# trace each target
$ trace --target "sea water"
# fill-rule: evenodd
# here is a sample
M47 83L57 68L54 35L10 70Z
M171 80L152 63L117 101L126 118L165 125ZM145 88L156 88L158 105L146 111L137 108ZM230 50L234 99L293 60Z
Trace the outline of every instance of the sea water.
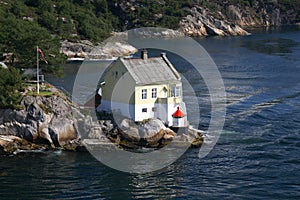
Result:
M146 174L128 174L116 171L100 163L87 152L78 152L52 151L27 153L23 152L10 156L1 156L0 167L0 199L174 199L300 199L300 193L300 61L300 29L296 27L284 27L280 29L260 30L252 30L253 35L244 37L213 37L202 39L196 39L208 52L217 64L223 79L227 95L227 112L225 125L219 140L211 152L204 158L198 159L198 149L190 149L174 163L159 171ZM208 128L211 108L207 89L200 78L194 87L199 98L201 114L199 128L204 130ZM72 92L72 86L79 64L69 63L66 67L66 76L62 78L47 78L53 83L64 87ZM188 77L193 76L188 69L181 69L181 73ZM183 61L171 57L170 60L180 67Z

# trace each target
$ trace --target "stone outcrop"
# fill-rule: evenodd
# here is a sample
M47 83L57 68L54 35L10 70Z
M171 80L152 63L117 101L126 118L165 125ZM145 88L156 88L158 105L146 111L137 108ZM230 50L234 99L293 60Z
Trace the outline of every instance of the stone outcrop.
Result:
M117 42L107 42L104 44L102 44L94 48L92 52L88 55L90 59L91 58L101 58L108 59L125 56L128 56L137 52L137 49L134 47L124 42L125 43Z
M91 42L86 40L80 41L76 43L70 42L66 40L61 42L61 53L65 54L68 58L86 58L90 52L91 52L94 47L94 46Z
M0 135L0 152L3 152L8 154L12 153L16 153L20 151L30 151L34 149L35 150L46 150L49 148L45 145L40 144L36 144L29 142L26 140L16 136L8 135L9 136L4 135Z
M68 41L62 41L61 52L64 54L70 59L78 58L91 60L92 59L111 59L115 57L126 56L130 55L138 51L137 50L136 48L124 42L118 42L120 41L115 42L107 41L104 43L97 46L95 46L90 42L85 40L77 43L73 43Z
M83 142L87 143L98 143L103 144L108 139L109 141L114 143L121 148L128 149L138 149L142 147L147 148L153 148L158 149L163 147L167 145L175 139L182 142L182 144L187 142L191 144L192 147L200 147L203 142L203 138L201 133L197 130L190 128L189 127L188 132L178 134L169 128L165 126L161 120L155 119L150 119L144 122L136 123L126 118L121 121L119 125L115 124L110 120L100 120L98 124L94 124L94 126L87 137L83 138ZM176 144L180 146L180 143Z
M239 26L232 23L231 23L225 19L224 15L220 12L218 13L219 17L219 18L214 17L211 12L207 9L203 8L199 6L195 6L190 10L191 14L184 18L180 21L180 30L182 31L187 35L196 37L200 36L219 35L217 36L239 35L248 35L250 34Z
M228 19L232 21L232 22L241 26L273 26L290 25L295 24L297 17L298 13L292 8L284 8L288 10L284 11L277 6L273 3L267 3L263 5L256 4L252 7L246 6L242 7L235 5L224 5L223 9Z
M205 8L198 6L194 6L190 11L191 14L185 18L180 22L180 26L187 29L185 33L191 34L193 29L195 30L195 35L223 35L233 35L244 35L244 31L240 28L251 27L280 26L283 25L293 25L299 23L299 8L296 7L285 5L276 1L262 2L257 1L252 2L252 5L240 4L233 4L229 1L218 2L212 1L208 3L210 8ZM206 31L208 26L208 29L214 28L212 31ZM202 34L196 34L200 32Z
M62 93L58 93L50 96L51 97L24 95L21 104L22 109L18 110L4 109L0 109L0 145L4 140L3 147L4 151L11 151L16 149L12 148L5 148L8 146L15 146L16 148L27 149L31 147L35 149L40 147L39 145L48 147L54 149L58 148L71 149L81 145L80 142L80 137L76 129L77 120L73 116L74 112L80 112ZM17 146L10 143L19 143L22 145Z

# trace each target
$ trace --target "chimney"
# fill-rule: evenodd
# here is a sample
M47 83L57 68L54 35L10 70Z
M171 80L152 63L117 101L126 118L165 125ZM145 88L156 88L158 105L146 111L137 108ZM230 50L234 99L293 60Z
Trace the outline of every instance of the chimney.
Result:
M145 60L149 58L148 57L147 50L145 49L143 49L141 53L141 58Z

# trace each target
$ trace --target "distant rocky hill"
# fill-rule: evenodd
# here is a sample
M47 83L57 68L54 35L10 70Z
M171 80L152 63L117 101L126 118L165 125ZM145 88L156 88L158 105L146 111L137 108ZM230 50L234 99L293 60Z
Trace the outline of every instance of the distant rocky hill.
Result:
M174 1L170 0L158 1L133 0L131 1L119 0L115 5L116 8L112 10L115 15L129 27L131 28L137 25L154 25L163 23L167 24L164 19L167 16L172 16L181 18L194 12L193 8L200 6L217 19L229 21L240 26L265 26L295 24L300 22L300 1L280 0L225 0L227 1L219 0L193 0ZM169 21L175 22L174 18L169 18ZM173 24L173 28L178 25Z
M194 1L185 0L180 3L168 0L162 1L153 1L157 3L148 3L142 0L124 1L120 0L118 6L119 9L115 10L116 15L130 28L139 25L143 26L148 25L165 25L172 28L178 28L188 35L197 36L220 35L245 35L248 33L242 29L251 26L255 26L259 27L264 26L276 26L298 24L300 21L300 1L276 0L271 0L267 1L263 0L214 0L206 1L202 0ZM173 12L174 15L168 16L172 7L181 11L182 12ZM166 11L164 14L163 9L158 9L157 6L166 7ZM141 15L134 15L135 12L141 13Z
M219 0L203 1L193 1L189 0L181 1L174 1L170 0L160 1L130 0L132 1L115 0L113 4L108 4L110 10L119 20L119 31L126 30L137 27L157 26L175 29L181 31L187 35L196 37L201 36L212 36L217 35L221 36L238 35L248 35L247 28L252 27L278 26L285 25L297 25L300 21L300 1L287 1L283 0L279 1L247 0L231 0L223 1ZM81 53L77 51L77 55L83 55L89 52Z
M82 0L45 0L41 1L31 0L0 0L0 21L1 25L0 34L0 61L10 62L11 66L16 62L23 62L23 67L30 65L34 65L34 49L38 44L47 53L51 63L55 64L62 61L65 58L60 57L59 46L64 45L63 53L74 56L84 57L88 52L83 49L89 50L91 46L86 42L81 46L77 46L80 41L89 41L96 44L102 41L110 36L112 32L120 32L139 27L161 27L165 28L178 29L191 36L230 35L247 35L247 26L275 26L297 24L300 22L300 1L282 0L186 0L179 1L175 0ZM77 48L76 52L69 50ZM14 55L9 57L4 55Z
M109 36L112 31L118 32L123 31L137 27L142 27L157 26L167 28L176 29L187 25L183 23L191 24L190 15L195 19L192 24L196 25L206 24L207 20L213 25L219 26L220 20L225 22L234 29L233 25L244 26L265 26L295 24L300 23L300 1L282 0L199 0L155 0L151 1L145 0L62 0L45 0L41 1L29 0L18 1L10 0L0 0L0 18L14 18L35 23L52 33L58 35L63 39L71 40L86 39L94 42L98 42ZM209 30L207 34L211 35ZM229 31L228 34L233 31Z

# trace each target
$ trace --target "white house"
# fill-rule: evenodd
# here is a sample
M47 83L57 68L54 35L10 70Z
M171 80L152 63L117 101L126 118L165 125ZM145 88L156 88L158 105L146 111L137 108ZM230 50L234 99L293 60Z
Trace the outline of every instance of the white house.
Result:
M186 113L186 107L182 99L182 86L180 74L176 70L163 52L160 57L154 57L148 58L147 51L143 50L140 58L119 58L110 65L106 70L101 80L100 86L101 102L97 110L103 110L111 112L116 112L135 121L142 121L151 118L157 118L162 120L170 126L173 126L173 121L179 119L172 116L179 106L183 113ZM180 123L181 126L187 126L186 114L181 120L185 121Z

